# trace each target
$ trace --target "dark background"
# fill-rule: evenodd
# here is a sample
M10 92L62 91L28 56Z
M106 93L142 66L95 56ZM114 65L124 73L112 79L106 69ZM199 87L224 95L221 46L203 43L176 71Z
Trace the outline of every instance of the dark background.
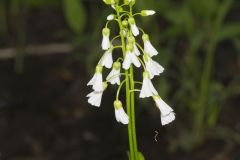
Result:
M117 87L109 87L104 94L101 108L96 108L89 105L85 96L92 90L86 85L92 76L96 63L102 54L101 45L101 32L105 22L106 16L114 11L99 0L0 0L0 160L7 160L97 160L120 160L127 159L128 144L126 127L115 121L113 103ZM160 120L160 113L151 100L136 100L136 117L139 148L147 160L240 160L240 44L240 2L236 0L151 0L143 1L137 0L134 11L140 11L144 9L153 9L158 13L151 17L137 17L136 21L150 36L152 42L160 53L155 59L165 67L165 72L153 82L161 96L176 111L176 120L169 125L162 127ZM112 36L118 32L117 25L110 24ZM157 142L155 139L157 131Z

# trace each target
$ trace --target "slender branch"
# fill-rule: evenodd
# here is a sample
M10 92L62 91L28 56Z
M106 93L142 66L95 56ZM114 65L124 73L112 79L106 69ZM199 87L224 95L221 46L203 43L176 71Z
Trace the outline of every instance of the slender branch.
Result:
M119 94L124 83L126 83L126 79L122 81L118 88L116 96L116 100L119 100Z
M130 93L133 92L141 92L141 90L139 89L134 89L129 91Z
M38 56L46 55L57 54L66 54L70 53L75 49L74 46L71 45L67 43L51 43L53 44L43 45L30 45L26 46L25 51L25 56L37 55ZM4 49L0 49L0 59L6 59L13 58L16 56L17 52L18 51L14 48L6 48Z

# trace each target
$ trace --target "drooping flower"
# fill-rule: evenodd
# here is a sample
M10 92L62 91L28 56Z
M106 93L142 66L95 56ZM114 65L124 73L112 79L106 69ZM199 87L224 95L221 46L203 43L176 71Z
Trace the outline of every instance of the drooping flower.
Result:
M151 80L154 76L159 75L164 71L164 69L160 64L153 60L152 59L148 54L144 54L143 59L145 63L146 67L146 69L150 74L150 78Z
M140 98L150 97L154 95L157 95L158 94L152 83L150 79L150 73L148 71L144 71L143 76L143 82L142 87L140 93Z
M139 30L137 26L136 25L135 21L133 17L130 17L128 21L130 25L131 29L133 35L135 36L139 35Z
M175 114L172 108L163 101L160 97L161 96L156 95L154 97L153 95L154 102L155 100L156 105L159 109L161 113L161 121L162 125L165 125L170 123L175 120Z
M88 85L92 85L93 90L98 92L103 91L102 75L102 71L103 67L101 65L97 65L96 68L95 73L93 77L88 83L87 85L90 86Z
M121 63L119 62L114 62L113 67L111 71L107 77L106 80L107 78L107 82L108 80L113 86L113 84L117 84L120 85L120 75Z
M123 62L123 68L126 70L130 68L131 63L133 63L136 67L140 67L141 65L137 57L134 52L134 48L132 44L128 44L126 48L126 55Z
M135 38L133 36L129 36L131 37L128 37L128 43L132 44L134 48L133 48L135 55L139 56L141 54L137 46L136 45Z
M110 34L110 29L106 27L102 30L103 39L102 40L102 49L105 50L109 49L111 45L110 42L109 38Z
M142 37L144 44L144 52L150 55L151 57L157 55L158 53L158 52L153 46L150 41L149 36L146 34L145 33Z
M142 16L147 16L154 15L156 12L153 10L142 10L141 13Z
M127 114L125 112L122 105L122 102L118 100L115 100L114 103L115 113L115 117L117 121L117 122L121 122L123 124L128 124L129 122L129 118Z
M107 82L103 82L103 91L94 91L90 93L87 95L88 99L88 103L89 103L94 106L99 107L100 107L101 103L102 97L104 90L106 90L107 86L108 86Z
M99 63L101 66L105 66L107 68L111 68L113 63L112 52L112 48L111 48L106 51L105 52L101 59L100 59Z

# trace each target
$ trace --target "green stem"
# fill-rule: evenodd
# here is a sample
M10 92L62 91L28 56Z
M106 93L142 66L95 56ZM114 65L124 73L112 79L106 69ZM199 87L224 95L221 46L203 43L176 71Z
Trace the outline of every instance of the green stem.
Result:
M138 160L138 155L137 138L136 134L135 117L135 94L134 92L130 92L131 102L131 115L129 116L131 116L130 120L131 118L132 134L134 135L132 135L134 146L133 144L134 148L134 151L136 160ZM133 90L134 90L135 86L133 69L133 65L131 65L130 70L130 89ZM130 3L130 16L132 16L132 6ZM142 63L142 64L145 69L144 63ZM142 62L141 59L140 62Z
M134 146L133 134L132 127L131 104L131 96L129 91L130 89L129 77L129 73L128 70L125 70L125 74L126 88L126 101L127 113L129 117L128 132L129 141L130 153L130 160L138 160L134 157L136 157L137 153L135 153ZM122 47L123 57L127 56L126 55L126 47L124 35L120 32L121 38ZM118 6L115 7L117 7L117 11L118 23L121 31L123 30L123 28L119 11L118 10Z
M135 94L134 92L130 92L131 98L131 119L133 134L132 132L133 136L134 150L134 151L136 155L134 156L136 156L136 160L138 160L138 153L137 140L136 133L135 118ZM130 71L130 89L133 90L134 90L135 86L134 88L134 78L133 71L133 67L131 64Z

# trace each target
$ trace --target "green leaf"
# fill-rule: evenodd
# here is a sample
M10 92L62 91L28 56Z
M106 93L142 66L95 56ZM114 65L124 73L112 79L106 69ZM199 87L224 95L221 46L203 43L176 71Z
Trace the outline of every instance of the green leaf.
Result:
M73 31L78 34L82 32L84 28L86 20L86 15L84 7L80 1L78 0L63 0L63 8L65 17L68 24Z
M138 152L138 160L145 160L145 159L142 153L140 152Z

